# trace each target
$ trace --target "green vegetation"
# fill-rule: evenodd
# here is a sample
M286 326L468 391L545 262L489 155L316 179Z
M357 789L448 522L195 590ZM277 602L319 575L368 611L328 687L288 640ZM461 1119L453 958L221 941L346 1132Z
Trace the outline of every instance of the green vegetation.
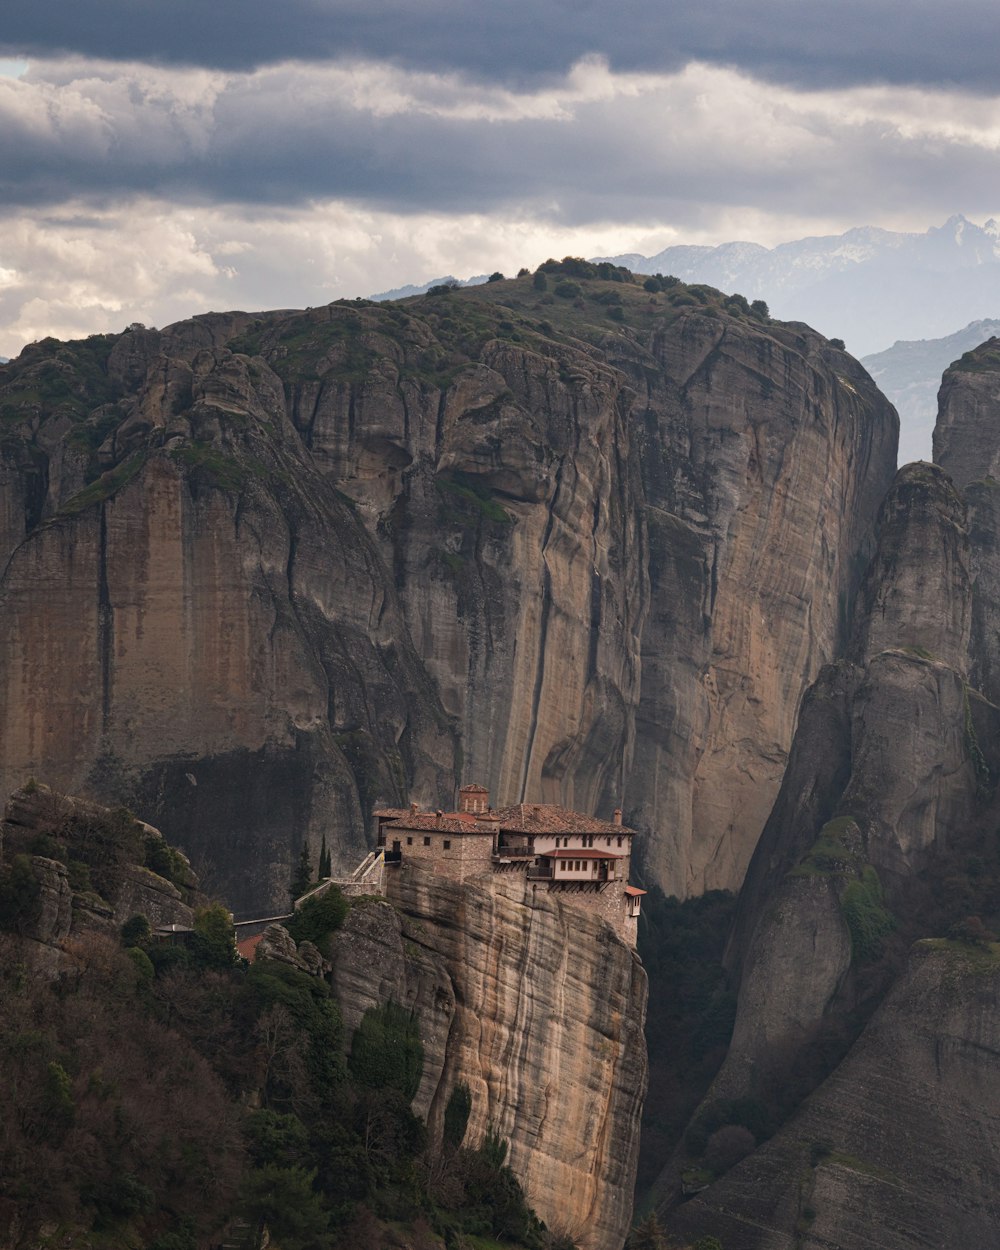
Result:
M992 337L984 343L971 350L964 353L961 358L950 365L948 372L992 372L1000 370L1000 338Z
M98 478L65 502L61 509L61 515L75 515L96 504L103 503L121 490L139 474L147 460L147 453L140 450L113 468L101 474Z
M18 421L34 413L45 417L56 413L78 419L103 404L112 402L121 395L107 374L107 360L117 335L93 335L86 339L63 343L51 338L33 344L16 360L4 367L5 384L0 392L0 421Z
M834 878L838 884L840 907L851 937L852 959L855 963L870 963L879 959L883 952L885 939L896 927L895 919L884 903L884 895L876 869L866 862L863 838L856 821L850 816L840 816L824 825L814 843L788 876L793 877L821 876Z
M984 797L991 792L994 782L991 772L979 744L973 719L968 684L964 685L964 733L967 752L975 770L980 797Z
M170 453L171 459L193 471L205 474L215 485L224 490L236 492L242 490L250 479L260 479L266 475L263 466L257 463L249 464L234 458L212 443L195 441L174 449Z
M409 1104L417 1093L423 1068L423 1052L418 1023L413 1012L391 1001L381 1007L370 1009L366 1012L353 1037L349 1063L350 1072L360 1084L372 1089L397 1090Z
M144 828L126 808L110 810L86 804L76 804L36 785L35 792L40 827L30 832L12 827L6 838L7 866L0 865L0 900L5 889L22 899L33 890L25 871L26 856L39 855L65 865L71 888L80 896L93 895L99 900L114 899L125 880L147 861L150 843ZM169 877L185 897L189 896L192 878L183 856L171 848L166 848L173 876ZM23 918L28 916L28 904L21 902L18 914ZM6 926L0 918L0 928L18 928L13 922Z
M472 517L480 516L486 521L494 523L510 523L512 519L509 514L493 497L489 490L473 478L457 474L451 477L438 476L434 482L443 499L459 502L460 511L456 511L453 506L445 509L445 519L466 523Z
M841 895L841 910L850 932L852 949L852 959L856 962L871 962L882 954L884 939L895 929L896 921L884 905L884 895L878 875L874 867L865 865L860 880L849 881Z
M32 925L37 917L40 904L40 884L33 870L29 855L23 853L15 855L8 866L0 867L0 930L17 933L22 933Z
M443 1131L443 1139L446 1146L455 1149L461 1146L465 1136L472 1104L470 1087L464 1083L459 1083L452 1089L445 1111Z
M966 938L957 937L921 939L920 945L936 951L947 953L960 962L961 966L970 972L993 975L1000 964L1000 942L992 941L971 941Z
M851 872L864 861L861 853L860 830L852 817L843 816L830 821L821 829L816 841L790 875L794 876L835 875Z
M290 385L318 380L331 371L340 382L359 383L368 375L377 353L363 342L365 323L361 309L352 303L327 309L312 310L270 323L261 322L245 334L229 341L230 350L250 356L262 355L274 371L285 383Z
M168 844L164 838L156 833L146 833L144 840L143 866L182 889L191 887L195 880L185 856Z
M49 1223L104 1250L125 1250L138 1245L179 1250L228 1241L237 1229L265 1225L282 1250L330 1250L339 1245L389 1246L397 1229L413 1228L454 1245L543 1249L543 1232L506 1161L507 1143L492 1129L476 1148L463 1146L473 1102L468 1086L456 1085L448 1104L444 1148L429 1149L426 1128L410 1108L424 1065L419 1019L393 1001L367 1011L354 1033L345 1062L342 1019L326 982L285 964L262 961L249 966L235 956L232 917L219 903L196 907L193 930L177 945L158 941L145 915L134 914L120 928L120 945L93 931L71 938L57 982L34 982L25 974L19 936L38 919L39 883L31 853L75 862L78 876L112 895L117 882L151 865L190 888L186 860L128 814L72 803L35 786L36 828L12 827L0 876L0 1100L19 1109L0 1132L0 1237L12 1210L18 1213L19 1234ZM346 903L335 888L302 907L287 924L294 937L320 943L345 919Z
M308 939L324 954L328 953L329 939L333 932L340 928L348 912L348 904L338 887L331 886L320 896L306 899L290 919L285 922L285 926L297 943Z

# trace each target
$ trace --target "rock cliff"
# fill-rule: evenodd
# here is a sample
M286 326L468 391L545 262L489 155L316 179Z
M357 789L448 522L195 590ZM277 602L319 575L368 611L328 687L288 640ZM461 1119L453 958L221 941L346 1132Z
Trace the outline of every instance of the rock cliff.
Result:
M767 1109L780 1131L745 1158L669 1215L681 1235L713 1232L738 1250L776 1250L780 1247L955 1246L994 1235L997 1108L979 1093L997 1075L997 942L995 827L998 813L1000 710L996 703L998 585L993 483L987 476L999 405L990 403L991 343L946 375L935 447L942 465L914 464L901 469L880 513L877 549L858 595L850 646L841 661L824 669L803 702L788 769L744 883L727 958L740 993L729 1053L694 1123L742 1122L747 1104ZM667 1210L681 1195L680 1171L699 1163L697 1131L659 1179L660 1201Z
M427 1117L432 1135L440 1135L446 1103L456 1084L467 1083L473 1096L466 1142L476 1145L490 1125L511 1142L509 1159L538 1214L553 1230L569 1232L591 1250L618 1250L629 1227L638 1148L639 1115L645 1090L646 1060L643 1032L647 979L635 954L595 915L544 890L536 893L520 874L458 885L413 862L389 873L389 901L354 907L332 947L333 978L348 1041L365 1011L393 999L416 1012L424 1048L424 1069L413 1110Z
M897 419L858 364L805 327L771 322L703 287L650 295L618 272L616 281L583 276L564 297L540 296L529 278L387 305L345 302L300 313L206 315L171 327L61 344L46 339L0 370L0 615L0 787L37 775L128 804L157 822L240 911L281 903L299 846L326 836L343 866L359 856L375 799L449 805L460 773L480 779L503 801L552 800L599 813L623 804L629 823L646 830L646 874L677 894L739 883L779 784L802 691L841 645L876 511L894 467Z
M144 915L153 928L174 924L191 927L195 905L206 903L184 857L168 849L158 830L132 818L128 812L116 812L79 798L58 794L42 784L11 794L0 827L0 858L8 869L20 856L36 886L31 884L22 915L7 915L7 926L18 935L26 965L38 975L55 975L63 965L63 950L83 933L96 933L117 939L121 925L136 915ZM144 857L171 874L169 878L144 865Z
M876 1245L886 1250L994 1244L1000 1221L1000 1085L996 1080L1000 1038L1000 964L995 953L977 952L959 943L923 942L915 947L905 972L846 1059L775 1137L735 1167L710 1190L674 1211L670 1223L679 1236L695 1236L710 1227L728 1250L864 1250Z

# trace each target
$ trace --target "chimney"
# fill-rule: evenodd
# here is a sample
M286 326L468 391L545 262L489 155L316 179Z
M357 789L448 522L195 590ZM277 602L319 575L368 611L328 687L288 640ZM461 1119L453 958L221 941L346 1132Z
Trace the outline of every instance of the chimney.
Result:
M613 824L617 826L622 826L622 810L619 808L615 808L613 815Z
M411 801L409 808L411 815L416 815L419 811L419 804Z
M443 814L442 810L438 809L435 814L436 818L436 827L440 828L442 821Z

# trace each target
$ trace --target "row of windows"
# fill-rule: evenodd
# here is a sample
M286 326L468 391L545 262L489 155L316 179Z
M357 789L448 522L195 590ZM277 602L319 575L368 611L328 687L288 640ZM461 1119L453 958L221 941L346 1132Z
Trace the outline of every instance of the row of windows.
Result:
M582 846L586 848L593 847L595 835L584 835L582 838ZM563 837L561 840L562 847L568 848L570 844L570 837ZM623 845L623 835L617 835L617 845L620 849ZM610 848L612 844L612 839L609 835L606 839L606 845ZM560 846L560 838L556 837L555 843L557 850Z
M563 871L585 871L590 861L574 860L563 860L559 862Z
M451 839L443 839L442 846L444 850L451 850ZM432 840L430 836L424 836L422 840L424 846L428 847L432 846ZM413 836L408 836L405 843L409 846L413 845Z

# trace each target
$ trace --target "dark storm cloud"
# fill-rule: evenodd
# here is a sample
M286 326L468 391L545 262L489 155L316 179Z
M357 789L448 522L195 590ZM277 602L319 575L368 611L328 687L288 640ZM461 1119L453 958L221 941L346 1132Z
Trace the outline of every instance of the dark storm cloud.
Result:
M559 74L583 55L601 52L615 70L673 70L693 59L736 66L770 80L798 86L854 85L874 81L898 84L954 84L975 92L1000 90L1000 57L996 56L997 12L994 0L959 0L951 5L923 0L667 0L510 0L489 3L454 0L12 0L5 0L0 37L0 55L38 57L74 55L244 70L285 60L382 59L413 68L464 73L475 79L513 82Z
M525 95L459 86L443 93L439 82L368 66L351 70L285 65L246 76L130 66L127 72L68 62L46 77L0 84L0 204L30 206L83 198L99 204L143 193L176 201L281 206L336 199L390 212L521 214L570 226L623 217L694 225L706 207L753 205L761 211L823 216L834 202L842 213L868 220L885 206L903 203L934 218L960 205L975 212L982 189L995 186L996 136L992 106L959 102L943 121L954 130L987 127L985 137L944 142L939 128L909 125L905 99L880 115L843 120L844 98L800 97L725 71L693 68L671 79L621 82L596 63L578 68L558 91Z

